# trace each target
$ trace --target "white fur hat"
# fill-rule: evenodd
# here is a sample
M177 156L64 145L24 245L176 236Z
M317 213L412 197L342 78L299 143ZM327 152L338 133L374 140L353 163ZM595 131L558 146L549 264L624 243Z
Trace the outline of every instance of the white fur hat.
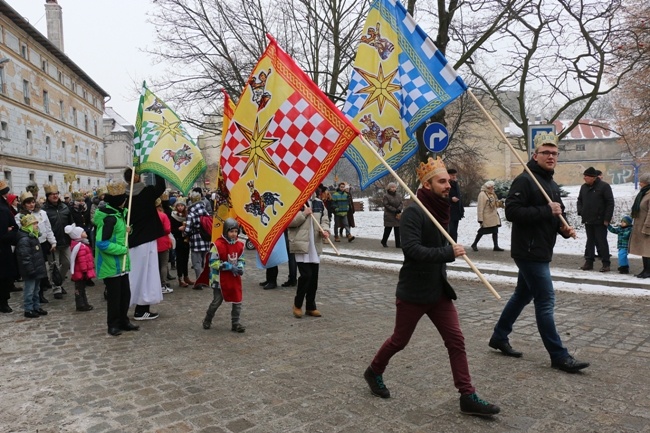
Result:
M65 226L64 230L67 235L73 240L76 240L81 239L82 233L84 232L83 228L79 227L78 227L74 224L70 225Z

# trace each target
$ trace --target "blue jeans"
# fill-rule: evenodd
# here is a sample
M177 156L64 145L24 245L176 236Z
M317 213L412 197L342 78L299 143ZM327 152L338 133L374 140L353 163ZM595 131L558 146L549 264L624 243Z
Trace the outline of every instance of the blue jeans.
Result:
M39 296L40 286L40 279L25 279L24 282L23 295L24 307L24 311L28 311L37 310L40 308L40 300Z
M526 305L534 301L536 319L538 330L544 345L549 354L552 361L560 361L569 355L567 349L563 347L560 337L557 332L554 320L554 311L555 295L551 278L549 262L538 262L515 259L515 263L519 269L517 285L514 293L506 305L494 329L492 339L508 342L508 336L512 331L513 325Z
M628 249L626 248L622 248L618 250L618 263L619 267L629 267L628 254Z

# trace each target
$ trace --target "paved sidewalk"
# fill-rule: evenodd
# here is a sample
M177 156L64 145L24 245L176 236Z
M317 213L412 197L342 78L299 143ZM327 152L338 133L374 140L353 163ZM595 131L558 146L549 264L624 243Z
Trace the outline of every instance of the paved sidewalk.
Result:
M367 433L400 432L650 432L650 377L647 373L650 359L650 306L648 300L558 293L556 317L563 340L572 354L593 364L584 374L571 375L552 369L536 330L532 305L525 310L512 337L512 345L526 354L522 359L507 358L486 347L491 330L513 287L501 286L502 301L495 300L480 284L451 280L459 295L457 303L466 340L473 380L481 396L500 405L503 414L488 420L460 415L445 349L431 323L422 321L407 349L395 357L384 376L394 398L384 400L371 396L361 374L393 327L396 273L334 264L324 257L317 300L324 317L296 319L290 314L294 288L264 291L256 284L264 279L264 271L247 267L242 319L248 330L243 335L230 332L228 305L218 311L211 330L203 330L200 323L212 293L175 288L155 310L162 316L158 320L138 323L142 330L113 337L106 335L103 284L88 290L95 311L75 313L71 285L65 300L48 303L49 316L25 320L20 312L0 315L0 408L3 432L212 432L225 433L316 432ZM10 305L20 311L19 298L14 293ZM287 274L284 266L280 272L280 283Z

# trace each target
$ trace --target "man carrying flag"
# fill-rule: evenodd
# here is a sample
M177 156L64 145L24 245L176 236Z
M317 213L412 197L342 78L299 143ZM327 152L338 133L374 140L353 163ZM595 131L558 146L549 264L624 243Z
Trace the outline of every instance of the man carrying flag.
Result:
M166 188L165 178L186 194L196 179L206 170L206 165L200 152L183 127L177 115L143 84L143 89L140 100L134 137L134 169L128 168L124 174L125 181L131 184L130 191L128 225L132 228L128 238L131 270L129 277L132 294L131 305L135 305L134 320L150 320L158 318L158 313L150 312L150 306L160 303L162 299L161 284L159 273L156 239L165 235L155 207L155 200L162 195ZM147 186L139 180L142 172L151 172L155 174L155 184Z

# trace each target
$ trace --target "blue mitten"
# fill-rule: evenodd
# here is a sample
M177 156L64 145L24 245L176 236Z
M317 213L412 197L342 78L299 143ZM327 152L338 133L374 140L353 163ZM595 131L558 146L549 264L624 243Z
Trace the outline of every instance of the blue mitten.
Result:
M222 262L219 267L219 270L222 271L228 271L233 269L232 264L228 262Z

